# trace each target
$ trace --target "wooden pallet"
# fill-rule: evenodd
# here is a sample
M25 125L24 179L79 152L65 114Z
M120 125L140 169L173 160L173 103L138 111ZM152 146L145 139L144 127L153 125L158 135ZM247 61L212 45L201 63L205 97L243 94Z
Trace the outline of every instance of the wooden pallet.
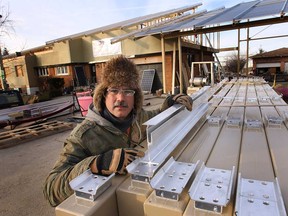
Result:
M50 121L48 122L39 124L31 126L21 128L7 131L3 132L0 133L0 149L6 148L22 143L38 138L65 131L73 128L73 123L64 122L60 121Z

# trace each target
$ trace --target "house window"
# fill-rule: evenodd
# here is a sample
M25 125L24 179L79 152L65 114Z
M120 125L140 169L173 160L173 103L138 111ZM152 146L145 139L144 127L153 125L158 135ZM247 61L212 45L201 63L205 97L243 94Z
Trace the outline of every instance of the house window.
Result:
M56 68L56 75L68 75L69 74L66 66L60 66Z
M22 65L16 65L15 68L16 77L24 76L23 67Z
M37 68L37 73L39 77L42 76L49 76L48 68Z

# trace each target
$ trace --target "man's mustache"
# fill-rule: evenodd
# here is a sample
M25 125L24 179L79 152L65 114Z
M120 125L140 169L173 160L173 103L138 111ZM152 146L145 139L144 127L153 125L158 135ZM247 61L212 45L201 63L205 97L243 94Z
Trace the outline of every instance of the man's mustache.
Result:
M128 104L124 101L118 101L113 104L113 108L121 106L119 107L123 107L128 108Z

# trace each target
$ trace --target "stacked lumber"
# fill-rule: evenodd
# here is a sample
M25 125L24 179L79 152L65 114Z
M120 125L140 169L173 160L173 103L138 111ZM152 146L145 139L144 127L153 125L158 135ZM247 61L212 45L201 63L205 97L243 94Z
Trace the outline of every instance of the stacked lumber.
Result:
M65 131L73 128L73 123L64 122L60 121L51 121L39 124L21 128L2 132L0 134L0 149L6 148L38 138L50 135Z

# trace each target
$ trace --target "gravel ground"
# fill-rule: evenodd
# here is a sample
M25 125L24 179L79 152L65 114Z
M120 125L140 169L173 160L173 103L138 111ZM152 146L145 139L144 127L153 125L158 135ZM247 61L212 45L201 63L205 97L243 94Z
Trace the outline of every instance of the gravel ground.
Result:
M41 138L8 148L4 149L0 149L0 171L1 175L0 188L0 216L13 216L17 215L34 216L46 216L55 215L55 211L44 198L42 191L44 180L56 161L61 150L65 139L72 130L67 131ZM154 109L158 107L162 104L163 98L158 98L148 95L144 101L144 109ZM65 120L73 115L70 114L65 116L57 117L58 120ZM61 97L54 100L67 100L68 97Z

